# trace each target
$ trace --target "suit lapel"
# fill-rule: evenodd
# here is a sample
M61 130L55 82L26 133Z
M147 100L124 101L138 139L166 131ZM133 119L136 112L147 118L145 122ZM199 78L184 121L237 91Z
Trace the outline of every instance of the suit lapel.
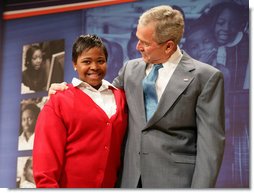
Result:
M154 115L149 121L147 124L146 128L150 127L150 126L156 122L166 114L167 112L177 100L179 97L193 80L194 78L194 74L192 71L196 69L191 61L192 60L185 52L182 58L174 72L167 85L164 92L161 97L157 110Z

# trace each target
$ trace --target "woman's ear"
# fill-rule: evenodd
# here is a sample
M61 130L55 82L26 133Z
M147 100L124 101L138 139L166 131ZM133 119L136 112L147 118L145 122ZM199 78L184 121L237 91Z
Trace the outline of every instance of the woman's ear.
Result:
M77 71L76 65L73 61L73 65L74 71Z

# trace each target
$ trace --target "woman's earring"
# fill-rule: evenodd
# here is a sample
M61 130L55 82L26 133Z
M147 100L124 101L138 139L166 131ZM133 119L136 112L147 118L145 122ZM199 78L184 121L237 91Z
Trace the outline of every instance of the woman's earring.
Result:
M77 71L77 68L75 66L74 71Z

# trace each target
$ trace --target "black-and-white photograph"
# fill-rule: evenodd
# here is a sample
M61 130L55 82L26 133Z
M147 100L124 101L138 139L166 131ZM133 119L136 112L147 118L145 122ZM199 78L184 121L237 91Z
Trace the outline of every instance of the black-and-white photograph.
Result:
M18 157L17 160L17 170L16 187L19 188L36 188L33 175L33 161L31 156L26 156L28 157Z
M21 94L32 93L44 91L47 91L49 86L51 82L63 82L64 76L64 40L62 39L60 40L48 41L26 45L23 46L22 65L22 75L21 90Z
M18 143L18 150L22 151L23 150L32 150L33 148L34 136L34 132L37 119L42 107L43 107L46 102L47 98L48 97L38 97L40 98L29 99L25 99L21 101L20 121L20 125Z

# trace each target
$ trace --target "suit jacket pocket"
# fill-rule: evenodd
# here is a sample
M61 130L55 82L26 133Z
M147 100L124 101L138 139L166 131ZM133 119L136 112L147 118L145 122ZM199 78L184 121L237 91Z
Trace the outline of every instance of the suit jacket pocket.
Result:
M179 154L171 153L171 156L174 161L174 162L179 163L194 164L195 164L196 160L196 156L183 154Z

